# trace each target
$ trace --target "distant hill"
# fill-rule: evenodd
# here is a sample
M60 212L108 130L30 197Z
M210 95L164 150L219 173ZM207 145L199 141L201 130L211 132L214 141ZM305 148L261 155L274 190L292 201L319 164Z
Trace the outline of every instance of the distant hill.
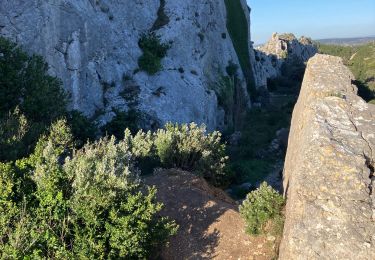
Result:
M321 39L315 40L318 42L323 44L336 45L342 45L347 46L360 45L375 41L375 36L371 36L373 37L367 37L349 38L339 38L325 39Z

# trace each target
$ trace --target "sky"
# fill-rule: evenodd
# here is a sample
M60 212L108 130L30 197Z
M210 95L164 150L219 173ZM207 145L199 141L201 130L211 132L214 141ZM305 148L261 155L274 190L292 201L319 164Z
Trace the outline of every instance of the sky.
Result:
M304 35L314 39L337 38L375 36L375 0L246 0L251 8L251 22L252 40L257 44L265 43L271 36L273 32L283 33L288 32L294 33L298 37Z

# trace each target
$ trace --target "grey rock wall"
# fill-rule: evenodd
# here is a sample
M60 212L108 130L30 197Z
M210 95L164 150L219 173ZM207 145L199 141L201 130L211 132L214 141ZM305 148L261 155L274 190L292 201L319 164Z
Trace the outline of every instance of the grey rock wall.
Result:
M89 116L100 115L99 120L104 122L112 119L115 110L127 111L130 101L123 97L136 93L138 100L138 108L160 125L168 121L205 123L211 129L223 126L224 110L218 107L216 94L209 87L216 82L230 61L238 64L238 59L226 28L226 12L224 1L144 0L129 0L123 1L109 0L3 0L0 3L0 35L10 38L25 47L28 52L43 55L50 66L50 73L62 79L65 88L70 92L72 97L71 108L77 109ZM138 40L142 33L152 28L157 18L157 13L162 2L164 2L164 11L170 21L156 31L163 41L172 43L167 57L163 59L163 70L151 77L144 72L133 73L138 67L137 61L142 53L138 46ZM244 96L249 99L244 82ZM239 72L240 79L244 81L243 75ZM245 7L247 1L241 0Z
M290 59L296 59L301 62L305 63L318 52L316 47L311 40L305 37L298 39L292 34L280 34L274 33L269 41L264 45L254 49L254 54L253 69L254 71L256 84L258 88L267 86L267 79L277 77L281 74L282 65Z
M284 188L287 199L286 212L286 219L280 253L280 260L302 259L375 259L375 179L374 172L375 150L375 106L367 103L357 96L357 89L352 83L353 75L338 57L322 55L315 55L308 63L299 99L294 109L284 172Z

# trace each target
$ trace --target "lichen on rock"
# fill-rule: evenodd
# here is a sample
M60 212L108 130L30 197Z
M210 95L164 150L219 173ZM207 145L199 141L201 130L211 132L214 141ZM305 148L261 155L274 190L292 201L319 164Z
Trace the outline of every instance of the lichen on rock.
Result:
M354 77L348 68L344 66L341 58L324 55L315 55L308 63L299 99L294 109L284 172L284 188L287 199L286 216L283 239L280 249L280 259L375 259L375 198L372 189L374 175L375 145L375 106L367 103L357 96L357 89L352 83Z

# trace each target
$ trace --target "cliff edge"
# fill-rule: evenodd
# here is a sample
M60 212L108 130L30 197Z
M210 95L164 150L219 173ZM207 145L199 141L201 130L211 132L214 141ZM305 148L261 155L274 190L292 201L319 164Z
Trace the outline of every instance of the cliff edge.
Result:
M294 110L284 173L284 190L287 197L286 214L286 219L283 238L280 248L280 259L375 259L375 196L373 188L375 184L374 170L375 148L375 106L365 103L357 94L357 89L352 83L353 75L344 65L340 58L323 55L315 55L308 63L299 99Z

